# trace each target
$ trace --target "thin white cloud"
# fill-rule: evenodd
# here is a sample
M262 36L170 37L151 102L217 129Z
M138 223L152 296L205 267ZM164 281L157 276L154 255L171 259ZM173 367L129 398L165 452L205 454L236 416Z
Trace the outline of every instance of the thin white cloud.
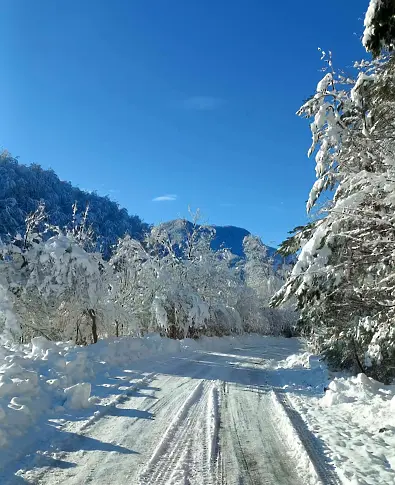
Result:
M183 104L186 109L201 111L211 111L216 109L220 107L224 104L224 100L215 97L207 96L194 96L184 100Z
M220 206L223 207L227 208L234 207L235 207L236 204L232 203L221 203Z
M173 201L177 200L177 195L175 194L168 194L160 196L159 196L152 199L153 202L160 202L169 201Z

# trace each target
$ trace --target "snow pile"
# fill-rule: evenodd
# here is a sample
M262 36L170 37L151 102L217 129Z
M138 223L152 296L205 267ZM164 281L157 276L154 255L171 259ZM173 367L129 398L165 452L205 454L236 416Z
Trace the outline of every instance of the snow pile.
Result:
M90 391L90 384L79 382L91 379L94 374L93 366L83 349L70 344L49 342L43 337L33 338L31 345L5 345L0 348L0 446L7 446L8 442L14 438L23 435L29 426L36 422L41 414L51 409L57 412L68 407L85 407L89 405Z
M104 340L93 346L83 347L69 343L48 341L43 337L35 337L29 345L6 344L0 347L0 415L2 433L6 429L11 434L17 435L23 432L23 428L35 419L43 411L51 408L59 411L63 407L84 408L90 405L91 381L97 377L97 372L104 372L106 366L117 366L154 355L174 353L198 346L192 341L176 341L154 334L143 338L124 338Z
M303 426L313 434L314 449L321 449L334 466L343 485L394 485L395 481L395 385L385 385L363 374L355 376L336 375L331 381L325 364L320 358L307 352L300 352L283 359L276 363L276 371L275 380L277 384L276 399L283 400L289 413L293 427L287 421L285 413L279 425L280 429L285 429L285 439L300 461L302 467L306 457L299 443L308 448L308 441ZM294 417L292 408L299 415ZM295 435L295 428L302 434ZM314 473L311 469L311 475L314 480Z
M319 427L319 431L334 453L333 457L336 464L343 474L344 482L362 485L385 484L395 484L395 408L394 404L395 386L386 386L367 377L363 373L355 377L341 378L334 379L329 385L324 397L319 402L320 406L316 411L312 410L312 417Z
M323 379L320 393L318 386L313 389L314 393L299 392L301 386L286 395L301 416L310 430L327 450L327 455L335 466L342 483L352 485L393 485L395 481L395 385L385 385L362 374L356 376L336 377L327 385ZM290 365L293 361L296 371L299 364L306 364L308 357L305 353L298 356L291 356L286 360ZM317 364L317 360L313 358L313 368Z
M90 402L89 400L91 392L91 384L86 382L82 383L79 383L73 386L69 387L64 390L66 397L65 405L72 409L85 408L90 406Z
M129 338L125 337L119 338L112 338L99 341L97 344L86 347L86 353L91 359L108 363L113 366L117 365L121 365L154 355L166 353L174 353L179 352L184 349L183 341L174 340L167 338L163 338L157 334L152 334L145 337L138 338Z
M322 395L329 381L328 370L326 366L319 357L314 355L309 352L294 354L289 356L284 359L272 364L277 370L275 378L275 385L280 384L280 388L288 393L301 393L313 396Z
M319 357L312 354L308 352L303 352L305 353L289 355L285 360L286 361L281 361L279 364L280 367L289 368L305 367L306 368L325 368L321 361Z
M386 401L390 401L395 411L395 385L385 385L368 377L364 374L358 374L357 376L345 378L346 377L335 378L329 385L324 397L320 400L323 406L331 406L339 404L357 402L355 403L369 405L377 401L378 404L384 405Z

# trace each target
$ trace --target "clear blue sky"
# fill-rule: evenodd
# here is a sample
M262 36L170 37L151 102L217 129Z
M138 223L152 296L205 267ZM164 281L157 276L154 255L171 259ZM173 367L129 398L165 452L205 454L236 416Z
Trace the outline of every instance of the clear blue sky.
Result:
M359 40L368 0L297 1L235 0L2 0L0 26L1 71L0 84L0 144L24 163L34 162L54 169L60 177L82 188L109 195L132 213L140 215L145 221L155 223L187 215L187 207L200 208L208 223L245 227L273 246L285 238L289 230L305 221L305 201L314 178L314 162L306 157L310 136L308 123L294 115L302 101L311 95L321 74L318 47L333 50L335 64L345 67L364 54ZM177 200L153 201L156 197L167 195Z

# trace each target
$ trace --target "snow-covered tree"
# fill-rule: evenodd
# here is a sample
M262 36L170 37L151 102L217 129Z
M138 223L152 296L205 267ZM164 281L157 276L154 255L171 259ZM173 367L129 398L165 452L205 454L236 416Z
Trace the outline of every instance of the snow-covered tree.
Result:
M204 227L197 224L197 216L191 226L185 225L187 230L185 240L173 241L170 234L161 226L154 227L147 241L147 247L151 257L151 268L155 268L156 277L155 294L152 304L152 312L153 322L157 325L171 337L182 337L198 335L207 325L210 320L208 294L203 297L202 292L207 292L207 283L202 280L205 258L213 253L210 248L210 237ZM196 287L200 285L200 291Z
M250 320L256 318L255 324L249 324L254 327L254 331L262 331L270 334L291 333L296 320L296 315L290 304L286 304L280 309L273 310L269 308L269 304L272 297L284 284L285 278L290 269L289 265L276 266L272 258L268 256L266 247L262 242L260 238L256 236L249 235L244 238L243 246L246 259L243 269L246 287L252 291L249 299L251 307L250 314Z
M267 256L267 249L259 237L250 235L244 238L243 245L244 252L246 256L246 262L244 267L246 284L254 290L262 304L267 305L270 299L276 291L280 288L282 283L276 275L273 261Z
M64 340L73 339L77 342L97 341L99 334L106 334L111 321L113 309L109 296L112 288L111 274L100 254L87 252L82 246L87 242L85 238L77 239L78 234L68 231L64 232L57 228L46 224L46 217L44 206L40 205L37 210L26 218L26 229L24 238L17 236L13 242L2 247L2 259L0 267L0 280L2 287L8 291L8 299L12 304L12 308L20 327L20 334L23 339L28 339L36 335L42 335L53 340ZM44 236L46 231L53 234L48 240Z
M394 221L395 200L394 143L393 138L395 118L394 106L394 66L391 58L359 63L356 80L336 74L329 56L327 73L317 87L316 94L301 107L299 115L312 119L311 126L313 141L309 154L316 153L316 181L311 191L307 206L308 212L317 207L320 196L327 190L334 191L333 197L311 224L301 228L281 246L283 253L299 251L298 260L286 283L273 300L273 304L279 304L296 295L301 313L301 328L313 338L317 348L326 354L332 363L338 366L354 366L384 380L393 370L395 354L392 298L395 294L393 279L395 230Z
M263 330L262 320L245 302L256 300L256 292L246 286L234 257L228 250L213 251L210 246L214 233L195 221L191 224L185 224L186 237L179 240L173 239L163 226L154 227L144 245L127 237L120 241L110 262L118 282L120 292L117 296L117 301L127 310L125 315L133 315L141 331L155 330L175 338L205 334L210 335L219 335L251 329L251 322L254 321L254 330Z
M154 331L173 338L196 337L203 335L222 335L246 331L254 331L264 333L274 332L273 320L280 315L269 315L266 306L268 295L273 289L279 275L265 255L265 247L258 239L251 237L246 251L249 255L246 266L226 248L215 251L211 248L214 230L199 224L197 215L192 223L182 222L184 237L175 238L162 226L154 227L143 243L126 236L119 240L108 263L96 251L95 237L88 223L88 208L80 215L74 203L71 222L62 229L49 224L44 204L40 204L36 210L26 218L26 229L11 242L0 246L0 326L15 338L26 341L38 334L52 340L73 340L78 343L96 343L99 337L138 334Z
M376 58L384 50L392 51L395 46L395 0L370 0L369 6L365 17L364 24L365 28L363 38L363 44L368 52L369 50Z
M114 250L111 258L109 264L112 269L116 283L116 290L111 294L118 313L115 324L115 330L116 336L138 332L143 333L147 331L151 324L151 306L159 284L157 267L154 261L139 241L132 239L128 234L125 237L119 240Z

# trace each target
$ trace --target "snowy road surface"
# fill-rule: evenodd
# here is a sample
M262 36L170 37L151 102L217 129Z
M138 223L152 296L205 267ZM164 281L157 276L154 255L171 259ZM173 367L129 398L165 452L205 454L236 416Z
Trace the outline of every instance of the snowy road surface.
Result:
M284 385L284 373L279 371L274 364L297 350L297 341L279 339L268 346L257 345L218 351L194 351L135 362L125 369L109 372L106 377L93 391L101 400L95 415L75 412L61 423L54 419L35 444L36 449L19 464L19 471L2 479L2 484L63 484L67 485L94 484L134 484L247 485L303 485L309 483L300 468L281 427L279 404L273 396L273 388Z

